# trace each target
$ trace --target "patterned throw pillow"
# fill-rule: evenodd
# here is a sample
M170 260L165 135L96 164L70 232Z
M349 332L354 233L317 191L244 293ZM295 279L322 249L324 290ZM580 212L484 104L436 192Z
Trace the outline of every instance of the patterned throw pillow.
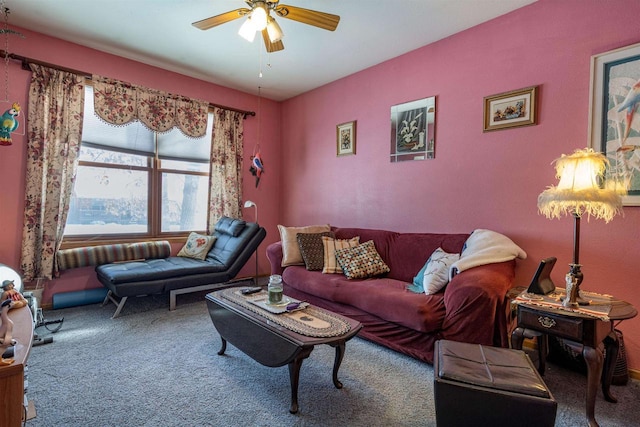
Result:
M317 225L302 227L286 227L278 224L282 246L283 257L281 265L283 267L294 265L304 265L304 263L296 237L298 233L314 233L327 232L331 231L329 223L325 225Z
M178 253L177 256L204 260L216 240L215 236L202 235L194 232L191 232L185 244Z
M322 237L322 238L324 250L324 260L322 273L331 274L342 273L342 269L340 265L338 265L336 258L336 250L353 247L359 245L359 235L350 239L336 239L329 237Z
M307 270L312 271L318 271L323 269L324 265L324 246L322 240L322 236L330 237L334 237L333 232L325 232L321 233L298 233L296 237L298 242L299 248Z
M449 280L449 267L460 258L460 255L456 253L447 253L442 248L438 248L433 252L426 265L424 272L423 282L425 293L429 295L435 294L447 285Z
M382 259L376 249L374 242L371 240L352 248L341 249L336 251L336 257L338 262L342 268L343 272L348 279L366 278L386 273L391 270Z

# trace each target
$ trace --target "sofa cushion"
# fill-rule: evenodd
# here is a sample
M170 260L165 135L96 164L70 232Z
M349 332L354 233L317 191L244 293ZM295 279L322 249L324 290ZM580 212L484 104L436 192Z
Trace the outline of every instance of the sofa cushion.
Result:
M322 273L327 274L331 274L342 273L342 268L338 263L335 254L337 250L357 246L360 241L358 236L348 239L336 239L328 237L322 237L324 252L324 264Z
M443 290L433 295L419 294L406 291L406 283L396 280L383 277L372 279L347 279L344 275L330 274L319 274L300 266L292 266L285 269L283 273L283 280L288 286L308 294L330 301L352 306L390 322L421 332L431 332L441 329L446 313Z
M182 276L187 277L191 275L220 272L226 269L224 265L210 261L211 260L204 261L183 257L170 257L163 259L158 259L135 262L137 261L122 263L106 264L96 267L96 272L101 283L109 283L115 285L122 283L148 281L165 279Z
M301 227L286 227L282 225L278 225L278 229L280 234L282 244L283 256L282 265L283 267L291 265L303 265L304 263L299 247L297 239L297 233L318 233L331 231L329 223L325 225L316 225Z
M383 274L389 272L389 268L384 262L376 250L373 241L368 241L355 247L336 250L336 258L342 269L345 276L349 279L366 278Z
M194 232L191 232L185 244L177 254L180 257L185 257L203 260L206 258L207 254L216 240L215 236L202 235Z
M439 247L449 253L460 253L465 242L470 234L446 234L424 233L401 233L389 231L358 228L337 228L333 230L337 239L347 239L358 235L361 241L373 240L378 252L390 269L387 277L410 283L423 266L432 253Z
M333 232L324 232L322 233L298 233L296 237L298 242L299 248L307 270L314 271L322 270L324 266L324 246L322 240L322 236L333 237Z

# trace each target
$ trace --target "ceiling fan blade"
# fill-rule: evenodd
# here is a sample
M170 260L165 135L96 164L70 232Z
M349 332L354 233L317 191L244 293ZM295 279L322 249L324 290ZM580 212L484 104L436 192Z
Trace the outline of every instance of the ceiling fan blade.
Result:
M284 46L281 40L275 42L271 42L268 33L266 29L265 29L261 31L264 42L267 52L274 52L279 51L284 49Z
M333 31L336 29L340 20L340 16L332 14L286 5L279 5L274 10L277 15L281 17L291 19L303 23L321 28L326 30Z
M214 27L231 21L242 17L246 15L252 11L246 8L241 8L221 14L208 18L192 23L193 26L202 30L206 30Z

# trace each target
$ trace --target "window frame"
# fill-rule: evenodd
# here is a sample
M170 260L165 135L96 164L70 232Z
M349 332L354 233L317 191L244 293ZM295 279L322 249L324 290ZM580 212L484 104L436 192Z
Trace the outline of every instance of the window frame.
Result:
M210 188L211 171L210 164L207 172L185 170L162 166L163 159L160 158L158 146L158 132L153 131L154 147L154 154L147 156L147 166L138 166L96 162L84 160L78 160L77 167L96 167L109 169L146 171L148 176L148 203L147 207L148 223L148 231L144 233L135 233L83 235L64 235L61 250L76 247L142 241L165 240L184 243L185 238L192 232L207 233L204 229L197 229L182 231L162 231L162 177L164 173L208 177L207 196L207 205L210 198ZM110 150L106 147L99 147L99 149L116 152L124 152L125 150L114 149ZM207 207L207 219L205 223L205 229L210 213ZM186 159L183 161L192 162L194 161ZM215 120L212 115L211 120Z

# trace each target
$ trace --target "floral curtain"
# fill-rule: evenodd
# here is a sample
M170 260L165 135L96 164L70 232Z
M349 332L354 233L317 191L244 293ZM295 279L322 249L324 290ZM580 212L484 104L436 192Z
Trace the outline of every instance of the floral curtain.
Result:
M242 196L241 192L243 180L242 176L243 164L243 128L244 114L242 113L214 107L214 125L212 137L211 158L210 191L209 220L208 231L213 232L216 222L223 216L235 218L241 218L241 202Z
M84 77L79 75L34 64L30 64L32 75L29 93L27 130L28 134L27 152L25 204L21 259L21 267L25 281L31 281L37 278L51 279L56 273L55 255L61 244L72 190L74 182L82 130L84 94Z
M134 120L138 120L151 130L156 132L163 133L168 131L174 127L178 127L186 136L197 138L206 135L207 119L209 104L204 101L195 100L175 95L98 76L93 76L94 98L94 108L97 115L108 123L116 125L124 125Z

